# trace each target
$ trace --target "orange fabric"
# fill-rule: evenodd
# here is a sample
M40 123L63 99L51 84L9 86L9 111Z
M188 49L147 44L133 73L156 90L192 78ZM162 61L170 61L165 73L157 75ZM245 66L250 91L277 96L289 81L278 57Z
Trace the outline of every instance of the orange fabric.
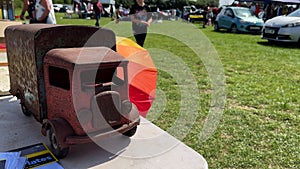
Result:
M150 68L148 68L133 62L129 62L128 70L129 82L132 86L134 86L140 90L150 95L151 92L155 89L156 89L156 83L157 73L156 69Z
M125 58L129 60L128 69L129 85L130 83L129 91L129 95L130 99L137 107L141 115L145 117L153 102L155 97L156 84L157 76L157 70L148 51L137 44L133 41L127 38L117 37L117 52Z

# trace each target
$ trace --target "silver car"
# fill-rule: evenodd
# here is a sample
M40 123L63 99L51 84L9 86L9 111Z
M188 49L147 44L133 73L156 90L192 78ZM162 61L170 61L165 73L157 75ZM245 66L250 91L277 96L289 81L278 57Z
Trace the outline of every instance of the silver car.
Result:
M300 43L300 9L299 9L295 11L286 16L278 16L274 18L270 19L266 21L263 27L262 34L262 39L266 39L270 42L274 41L287 42L296 42Z

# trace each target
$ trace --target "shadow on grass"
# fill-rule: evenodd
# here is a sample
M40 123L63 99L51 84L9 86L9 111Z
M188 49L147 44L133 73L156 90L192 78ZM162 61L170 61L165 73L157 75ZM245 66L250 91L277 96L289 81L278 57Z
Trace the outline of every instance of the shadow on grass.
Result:
M231 32L230 31L225 29L222 29L217 31L215 30L211 30L211 32L213 32L225 34L229 34L244 35L259 35L262 33L258 32L239 32L235 33ZM203 29L205 29L204 27Z
M274 42L264 41L260 41L258 42L257 43L257 44L265 46L273 47L284 48L296 49L300 48L300 45L298 43L284 42Z

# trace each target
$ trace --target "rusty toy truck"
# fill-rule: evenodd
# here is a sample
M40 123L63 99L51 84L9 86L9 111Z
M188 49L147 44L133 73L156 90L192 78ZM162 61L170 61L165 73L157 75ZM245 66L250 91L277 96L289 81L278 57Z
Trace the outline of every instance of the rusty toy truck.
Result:
M115 35L111 30L100 28L85 26L52 25L42 24L34 24L32 25L24 25L10 26L6 28L5 33L10 79L10 93L19 99L23 113L27 116L33 115L36 120L42 124L41 132L45 137L48 134L53 153L59 158L63 158L67 156L70 145L85 143L120 133L129 137L134 135L140 120L138 111L135 105L128 100L128 75L127 70L128 60L125 59L116 52L116 44Z

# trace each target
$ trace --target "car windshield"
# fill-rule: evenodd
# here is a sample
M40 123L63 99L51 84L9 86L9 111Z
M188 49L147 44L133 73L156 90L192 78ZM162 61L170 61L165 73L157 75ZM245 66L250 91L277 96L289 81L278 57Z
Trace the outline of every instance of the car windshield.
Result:
M290 17L300 17L300 9L297 10L293 12L288 15Z
M251 11L249 9L245 8L246 9L240 8L236 9L235 10L235 14L240 17L247 17L254 16L253 12L252 14Z

